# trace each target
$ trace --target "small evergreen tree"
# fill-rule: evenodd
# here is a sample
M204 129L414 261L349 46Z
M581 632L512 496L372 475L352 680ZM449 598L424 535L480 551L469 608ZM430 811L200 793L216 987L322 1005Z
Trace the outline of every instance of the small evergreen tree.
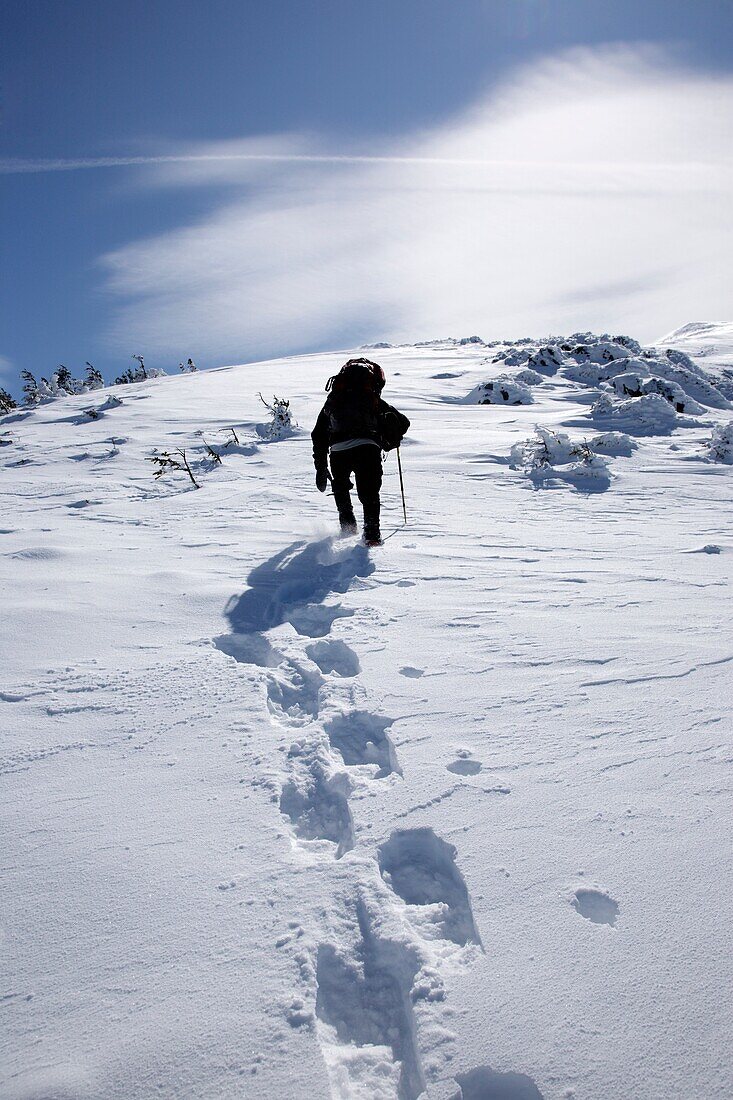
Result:
M139 362L139 369L134 372L134 381L141 381L147 379L148 375L145 365L143 356L135 354L131 357Z
M196 489L200 487L194 476L187 458L185 449L177 448L173 453L164 451L148 459L157 467L153 475L156 480L169 473L178 472L184 472L189 478Z
M292 435L297 425L293 420L289 400L273 396L271 405L259 394L260 400L270 413L272 418L269 424L257 426L257 432L263 438L269 440L275 440Z
M119 385L133 383L137 381L136 375L130 367L115 379L114 384Z
M21 376L23 383L23 391L25 395L25 404L29 406L35 406L39 404L41 399L38 383L30 371L26 370L21 370Z
M76 383L69 370L65 365L61 364L52 378L58 390L65 394L72 395L77 392Z
M0 387L0 414L5 414L17 408L17 404L12 397L4 388Z
M92 390L104 388L104 380L100 371L89 362L87 360L86 365L86 371L84 383L88 390Z

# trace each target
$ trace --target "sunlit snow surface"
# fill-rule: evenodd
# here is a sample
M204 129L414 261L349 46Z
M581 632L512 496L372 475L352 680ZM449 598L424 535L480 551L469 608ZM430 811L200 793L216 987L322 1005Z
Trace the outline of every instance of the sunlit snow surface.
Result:
M0 1092L4 1098L196 1097L523 1100L712 1098L733 1095L730 835L732 807L731 466L710 454L713 426L732 422L730 326L662 341L649 361L609 339L572 360L558 338L509 347L450 341L375 351L389 378L385 395L413 420L402 454L409 524L403 530L395 457L385 466L383 549L337 540L333 502L314 491L309 437L326 381L348 352L236 367L118 388L122 403L92 421L82 413L105 394L66 399L0 420L1 725L3 1027ZM694 383L663 350L675 341L701 371L691 397L702 413L679 412L649 379ZM257 393L288 397L301 432L267 443L256 428L267 417ZM153 480L152 450L185 449L200 490L181 473ZM496 378L515 379L532 404L471 403ZM223 456L221 466L206 460L204 441ZM646 387L637 398L613 378Z

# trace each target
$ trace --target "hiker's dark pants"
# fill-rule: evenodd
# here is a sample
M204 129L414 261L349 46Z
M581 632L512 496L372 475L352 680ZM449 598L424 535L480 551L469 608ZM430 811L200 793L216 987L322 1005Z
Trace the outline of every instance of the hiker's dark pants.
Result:
M333 492L341 522L347 524L355 522L350 492L352 483L350 479L352 472L355 478L357 494L363 507L365 535L369 536L379 536L380 508L380 491L382 480L382 467L381 450L378 445L365 444L350 449L330 453L330 460Z

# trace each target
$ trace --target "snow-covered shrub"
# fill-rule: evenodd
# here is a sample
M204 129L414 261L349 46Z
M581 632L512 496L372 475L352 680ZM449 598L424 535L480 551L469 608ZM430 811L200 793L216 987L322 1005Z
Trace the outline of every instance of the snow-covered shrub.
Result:
M17 408L17 404L10 394L0 386L0 415L7 413Z
M289 437L293 435L297 426L292 417L289 400L273 396L272 404L267 403L262 395L258 394L262 402L271 414L271 419L268 423L256 425L256 431L261 438L269 441L273 441Z
M533 402L531 391L527 385L507 376L503 375L495 379L479 384L471 390L464 400L468 404L510 404L514 405L529 404Z
M510 461L512 466L522 466L536 468L545 465L554 465L567 463L573 461L576 456L575 445L566 433L557 432L537 425L534 436L513 446L510 452Z
M193 360L189 357L186 363L179 362L179 370L183 373L194 373L198 371L198 369L195 364Z
M659 394L654 393L619 401L614 400L608 393L603 393L591 409L591 417L597 421L606 421L621 429L636 435L661 435L670 434L677 426L690 426L693 422L681 419L672 405Z
M711 460L733 466L733 420L725 424L718 424L714 427L711 438L706 445L708 455Z
M572 441L567 434L537 426L533 437L513 446L510 453L510 464L515 468L522 468L536 485L549 480L562 480L588 490L602 490L610 486L611 476L607 460L595 452L587 441Z

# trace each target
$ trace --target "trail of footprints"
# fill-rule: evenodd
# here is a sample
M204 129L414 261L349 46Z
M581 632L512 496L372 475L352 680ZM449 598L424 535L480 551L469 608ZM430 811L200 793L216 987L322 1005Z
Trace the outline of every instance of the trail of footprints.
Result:
M375 1097L415 1100L429 1085L420 1058L416 1028L426 1031L432 1051L449 1048L454 1036L419 1007L444 1000L445 992L439 971L441 959L448 956L467 962L483 949L465 882L456 863L456 849L427 827L398 829L379 845L375 859L346 861L328 915L332 935L317 947L314 966L302 951L296 956L307 996L314 1005L315 1019L302 997L295 997L286 1015L292 1026L315 1026L334 1098ZM287 656L275 649L263 629L217 638L216 646L236 659L265 669L267 707L273 720L294 736L286 755L287 774L281 786L279 809L291 828L295 843L316 859L341 860L357 843L349 796L361 785L398 782L403 773L389 731L393 720L365 708L363 690L356 680L361 670L358 656L343 641L327 637L334 621L353 612L320 604L325 592L301 592L299 602L278 611L275 626L287 620L299 635L312 639L300 656ZM457 1078L455 1098L541 1098L539 1092L526 1092L501 1079L522 1076L496 1074L488 1067ZM458 775L475 775L482 767L465 755L448 768ZM431 1074L437 1076L435 1057L431 1058ZM348 583L332 590L346 591ZM288 935L277 946L291 941Z

